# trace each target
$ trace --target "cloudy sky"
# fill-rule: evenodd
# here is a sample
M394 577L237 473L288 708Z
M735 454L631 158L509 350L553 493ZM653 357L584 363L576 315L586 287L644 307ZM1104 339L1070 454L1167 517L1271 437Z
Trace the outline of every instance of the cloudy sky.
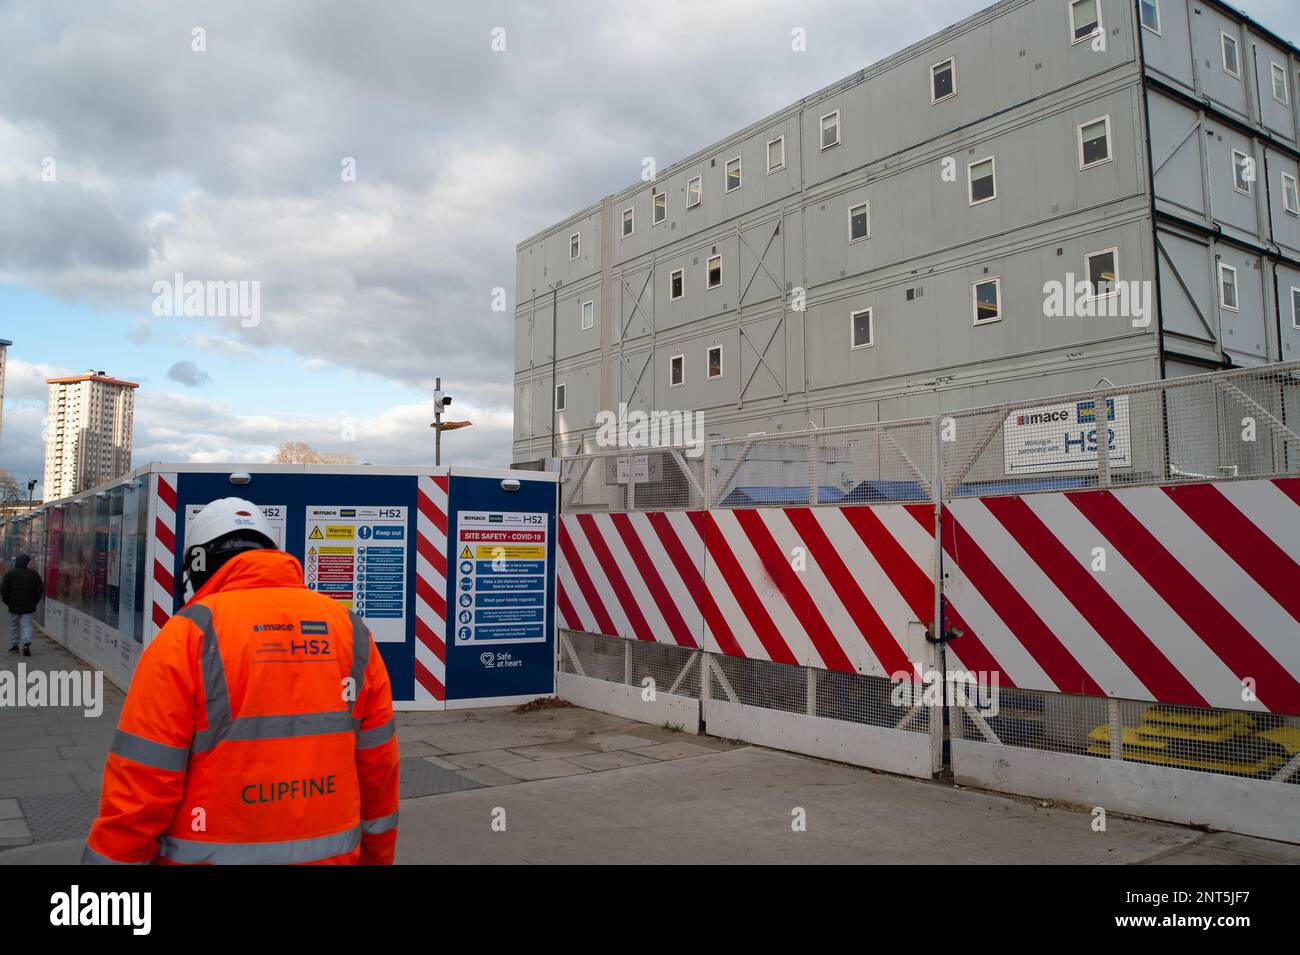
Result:
M298 440L377 463L406 464L431 460L431 386L439 373L473 427L447 436L448 457L456 463L508 464L510 458L515 244L536 231L637 179L645 156L664 166L987 5L983 0L789 2L780 0L525 3L304 0L192 2L0 0L0 338L11 338L0 465L23 481L41 474L45 377L93 368L138 381L135 461L265 461L283 441ZM154 315L154 285L179 273L188 279L260 282L260 320ZM1297 0L1243 0L1246 11L1277 32L1300 40ZM790 50L794 28L806 30L807 52ZM490 308L496 287L506 289L507 311ZM496 30L504 30L505 51L492 49Z

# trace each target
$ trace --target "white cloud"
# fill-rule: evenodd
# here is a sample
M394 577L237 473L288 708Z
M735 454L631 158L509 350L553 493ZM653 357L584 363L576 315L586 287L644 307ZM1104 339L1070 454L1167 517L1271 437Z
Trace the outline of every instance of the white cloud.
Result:
M900 5L890 0L792 5L781 0L668 0L654 7L583 0L561 5L482 2L357 4L349 0L149 4L120 0L89 4L52 0L0 6L0 281L123 314L121 334L144 350L170 348L178 339L194 351L266 363L307 390L322 385L324 368L356 369L426 395L435 375L456 377L457 417L466 405L475 427L446 436L449 454L497 465L510 460L514 321L490 309L491 289L504 286L516 303L514 247L519 240L636 181L644 155L662 167L985 6L987 0L946 0ZM141 388L136 460L263 460L283 440L303 440L337 451L337 421L252 414L147 387ZM149 320L153 282L179 271L189 278L260 281L262 322L243 328L237 319ZM396 405L358 430L357 460L410 463L433 448L424 405ZM22 467L33 467L32 380L12 361L4 452L23 447ZM1294 0L1240 0L1269 27L1293 35L1300 20ZM208 53L190 50L190 30L199 21L207 28ZM490 51L491 28L507 28L508 53ZM40 181L40 161L55 157L59 184ZM791 29L807 30L807 53L790 50ZM344 156L356 159L356 182L339 177ZM49 360L73 362L73 343Z

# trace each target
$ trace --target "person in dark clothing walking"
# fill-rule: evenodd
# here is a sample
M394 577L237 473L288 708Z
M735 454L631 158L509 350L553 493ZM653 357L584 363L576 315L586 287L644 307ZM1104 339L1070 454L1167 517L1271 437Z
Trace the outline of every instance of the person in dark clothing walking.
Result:
M11 643L9 652L18 653L20 649L24 656L30 656L33 630L33 615L39 602L44 596L43 582L38 572L30 567L30 555L22 554L17 556L14 568L6 573L0 583L0 599L10 611L10 631Z

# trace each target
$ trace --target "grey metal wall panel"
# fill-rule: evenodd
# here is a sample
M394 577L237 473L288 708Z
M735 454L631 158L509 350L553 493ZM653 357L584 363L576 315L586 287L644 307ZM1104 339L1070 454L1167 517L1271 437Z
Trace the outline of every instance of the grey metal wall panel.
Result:
M1215 221L1227 231L1242 237L1258 239L1261 227L1257 198L1262 158L1253 140L1229 127L1219 124L1210 123L1202 140L1205 146L1210 188L1210 210ZM1250 195L1239 192L1234 185L1234 149L1254 161L1255 181L1249 184Z
M564 286L557 292L556 301L558 316L556 353L559 359L563 360L594 352L598 354L600 347L600 324L602 320L599 277L585 279L574 286ZM587 302L592 304L592 328L582 329L582 305Z
M1279 303L1280 321L1281 360L1293 360L1300 357L1300 268L1283 265L1279 265L1276 270L1276 277Z
M1215 274L1216 296L1223 350L1236 364L1247 365L1268 360L1272 309L1272 295L1271 278L1267 281L1269 305L1266 311L1265 300L1266 271L1260 257L1243 251L1225 243L1218 243L1217 248L1218 262L1236 269L1238 306L1236 310L1230 309L1217 302L1217 269Z
M1203 169L1204 135L1200 114L1179 101L1152 90L1148 98L1148 112L1150 120L1152 161L1155 172L1155 192L1159 203L1176 212L1181 210L1198 219L1205 219L1207 214Z
M1273 241L1287 254L1300 261L1300 212L1289 212L1285 209L1283 174L1288 175L1297 182L1296 190L1300 194L1300 161L1280 151L1271 149L1265 151L1265 161L1267 169L1267 189L1269 199Z
M1160 256L1160 282L1166 343L1173 350L1214 362L1222 359L1217 343L1219 335L1219 316L1211 265L1213 258L1208 241L1162 229L1158 233Z
M1296 63L1286 50L1248 31L1249 45L1248 69L1253 75L1259 101L1259 116L1261 124L1277 137L1294 144L1296 137L1294 92L1296 80ZM1272 67L1275 63L1281 68L1285 86L1281 99L1275 98L1272 83Z
M1245 32L1238 21L1223 14L1211 7L1198 5L1201 14L1192 16L1193 49L1196 55L1201 94L1209 98L1217 107L1246 120L1250 115L1247 84L1252 76L1247 59L1248 46L1245 41ZM1230 75L1223 67L1221 33L1237 39L1240 77Z
M1158 0L1160 27L1158 32L1145 27L1142 36L1145 63L1149 71L1159 74L1163 79L1182 88L1189 93L1196 89L1194 70L1191 27L1189 21L1189 4L1184 0Z

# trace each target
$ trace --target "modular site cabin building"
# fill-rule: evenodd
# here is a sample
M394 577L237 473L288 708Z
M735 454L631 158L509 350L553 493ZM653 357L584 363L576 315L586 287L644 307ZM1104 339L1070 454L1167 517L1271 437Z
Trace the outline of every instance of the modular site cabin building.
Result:
M1103 381L1118 385L1300 357L1300 51L1291 43L1214 0L1005 0L832 86L822 89L518 244L514 459L520 463L598 449L597 414L603 410L702 412L708 436L731 437L890 420L1088 389Z

